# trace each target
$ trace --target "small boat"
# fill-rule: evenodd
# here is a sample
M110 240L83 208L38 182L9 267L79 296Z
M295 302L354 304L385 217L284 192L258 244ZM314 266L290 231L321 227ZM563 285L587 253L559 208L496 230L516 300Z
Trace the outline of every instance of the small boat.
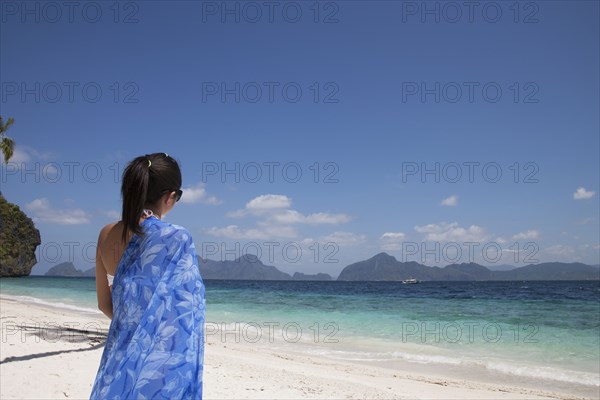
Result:
M421 282L414 278L409 278L411 279L402 280L402 283L405 284L417 284Z

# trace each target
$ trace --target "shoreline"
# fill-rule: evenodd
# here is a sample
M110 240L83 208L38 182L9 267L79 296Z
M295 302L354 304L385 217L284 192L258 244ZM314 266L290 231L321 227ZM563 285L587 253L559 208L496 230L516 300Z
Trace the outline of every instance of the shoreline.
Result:
M566 399L595 398L548 391L503 385L496 385L468 379L460 379L437 373L427 366L411 372L409 363L399 370L366 363L357 363L301 353L292 349L274 349L250 343L223 342L210 334L205 345L204 397L208 399L241 398L370 398L509 399ZM2 335L0 367L0 399L32 398L88 398L104 347L104 338L111 321L102 315L30 302L21 302L0 295L0 321L2 325Z

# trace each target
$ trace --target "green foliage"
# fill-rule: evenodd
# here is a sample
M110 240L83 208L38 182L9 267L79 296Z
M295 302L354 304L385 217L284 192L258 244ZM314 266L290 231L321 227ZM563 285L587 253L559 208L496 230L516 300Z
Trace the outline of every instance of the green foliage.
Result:
M10 117L4 125L2 116L0 116L0 134L4 135L5 133L8 129L14 122L14 118Z
M9 128L14 122L14 118L10 117L5 124L3 121L3 119L0 115L0 150L3 154L5 164L7 164L10 159L13 156L15 143L13 139L7 136L6 137L6 132Z

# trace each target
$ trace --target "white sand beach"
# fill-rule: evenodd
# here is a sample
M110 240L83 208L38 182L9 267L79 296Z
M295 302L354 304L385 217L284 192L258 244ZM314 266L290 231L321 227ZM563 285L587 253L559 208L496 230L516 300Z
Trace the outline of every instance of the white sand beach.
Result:
M209 335L205 346L204 399L301 399L331 399L335 398L366 399L561 399L579 398L567 394L493 385L486 383L446 378L432 374L413 373L285 351L253 346L249 343L222 342L217 335ZM2 325L2 339L0 353L0 399L88 399L104 346L104 336L110 321L103 315L18 301L0 296L0 321ZM85 330L92 333L70 331L66 328Z

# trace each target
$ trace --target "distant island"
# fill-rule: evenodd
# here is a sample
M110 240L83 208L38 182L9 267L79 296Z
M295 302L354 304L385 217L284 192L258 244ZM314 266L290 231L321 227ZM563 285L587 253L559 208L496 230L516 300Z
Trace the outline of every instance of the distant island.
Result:
M255 255L245 254L234 260L216 261L198 257L198 263L201 274L204 279L255 280L289 280L293 279L290 275L277 269L276 267L264 265Z
M50 270L45 273L45 276L52 276L75 277L95 277L95 267L92 267L84 271L75 268L74 264L70 262L64 262L53 266Z
M412 278L422 281L501 281L524 280L600 280L600 269L596 266L577 263L548 262L528 265L514 269L492 270L476 263L451 264L444 267L431 267L415 262L401 262L389 254L382 252L366 260L351 264L344 268L336 280L343 281L400 281Z
M198 257L198 263L203 279L249 280L334 280L331 276L325 273L311 274L305 274L297 272L292 276L275 268L277 267L264 265L255 255L246 254L234 260L218 261ZM63 262L51 268L43 276L82 277L95 277L95 267L82 271L76 268L72 262Z
M571 263L551 262L532 264L517 268L504 265L502 270L492 270L476 263L451 264L444 267L431 267L415 262L401 262L384 251L368 259L351 264L345 267L337 278L338 281L400 281L410 279L416 279L420 281L496 281L549 280L600 280L600 267L579 263ZM217 261L198 257L198 264L203 279L246 280L329 281L335 280L327 273L307 274L297 272L292 276L272 266L266 265L255 255L246 254L234 260ZM84 271L78 270L72 263L68 262L53 266L45 275L50 276L73 276L77 277L96 276L94 267Z

